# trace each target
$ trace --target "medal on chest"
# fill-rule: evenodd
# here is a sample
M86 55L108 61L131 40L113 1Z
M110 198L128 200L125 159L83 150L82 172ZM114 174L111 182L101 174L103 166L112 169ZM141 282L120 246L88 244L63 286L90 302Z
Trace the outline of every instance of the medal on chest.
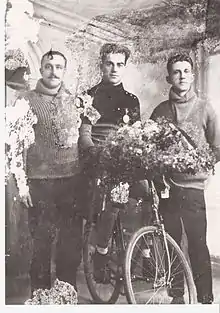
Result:
M130 120L130 118L128 114L128 109L125 109L125 115L123 117L123 122L126 124L128 124Z

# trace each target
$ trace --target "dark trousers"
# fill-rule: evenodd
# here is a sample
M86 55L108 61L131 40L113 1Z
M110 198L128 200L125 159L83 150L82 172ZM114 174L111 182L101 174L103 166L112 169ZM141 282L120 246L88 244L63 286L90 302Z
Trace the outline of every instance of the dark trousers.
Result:
M100 247L105 248L107 247L112 235L115 222L117 218L120 208L117 207L117 204L114 204L109 201L107 201L105 209L102 213L101 211L101 216L99 222L97 236L97 245ZM147 187L144 183L143 181L137 183L132 186L131 185L130 193L130 197L134 198L146 198L147 191ZM142 219L143 225L141 226L147 225L151 215L151 206L150 202L145 200L142 204Z
M92 205L92 199L94 196L94 183L97 173L95 165L89 162L89 159L83 158L81 160L82 171L80 177L81 192L80 201L81 213L84 218L87 219L91 218L90 210L92 210L91 203ZM97 244L99 247L106 248L110 239L112 235L115 221L118 215L119 209L117 205L113 204L109 201L107 201L106 210L102 212L98 227L97 240ZM143 225L148 223L149 218L150 220L151 205L147 198L148 198L148 185L147 181L140 181L133 184L130 188L130 197L134 199L140 198L144 199L143 208L144 208L143 215ZM97 203L93 209L93 213L97 213L101 210L100 206L101 204L100 200L100 196L98 193L95 203Z
M55 258L56 270L56 275L58 279L69 283L76 286L76 273L81 261L82 237L82 218L77 213L77 198L78 180L76 176L70 178L48 179L33 179L29 182L31 198L32 196L33 207L28 210L29 227L33 242L33 252L30 270L31 286L32 291L39 288L47 289L51 287L51 250L53 242L57 234L56 254Z
M178 245L180 245L182 237L182 227L181 220L182 220L188 241L188 252L193 274L195 284L197 292L197 297L199 302L213 300L212 285L212 277L210 256L206 240L207 223L206 216L206 208L204 196L204 191L190 188L171 187L170 199L160 200L160 211L163 217L166 231L174 238ZM183 286L179 289L179 293L177 296L183 295Z

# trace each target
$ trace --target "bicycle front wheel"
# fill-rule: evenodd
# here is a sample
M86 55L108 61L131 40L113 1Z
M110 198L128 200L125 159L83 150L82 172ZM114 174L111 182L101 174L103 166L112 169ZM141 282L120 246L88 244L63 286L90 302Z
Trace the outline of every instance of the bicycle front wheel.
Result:
M178 297L183 296L186 304L190 304L195 303L195 289L191 269L181 249L170 235L166 233L166 241L164 238L162 232L156 226L145 226L135 232L131 238L126 251L125 264L125 285L127 293L127 299L130 304L169 304L172 300L173 297Z

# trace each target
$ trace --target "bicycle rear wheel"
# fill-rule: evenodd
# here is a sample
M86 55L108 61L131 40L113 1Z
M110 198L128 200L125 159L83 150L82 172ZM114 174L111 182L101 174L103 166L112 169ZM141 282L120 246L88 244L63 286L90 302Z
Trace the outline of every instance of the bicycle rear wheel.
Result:
M126 250L125 263L125 285L128 302L132 304L169 304L174 296L184 296L184 300L186 304L190 304L195 303L195 291L193 279L190 267L181 249L169 234L166 234L166 238L170 259L170 263L169 261L162 232L156 226L145 226L134 233L130 241Z
M119 296L122 284L121 275L122 277L122 272L119 261L120 255L120 248L116 232L114 232L112 238L109 243L108 252L109 256L109 260L107 265L110 270L110 276L111 278L109 284L101 284L96 282L93 275L93 256L95 252L96 242L96 234L97 232L96 227L97 223L88 223L85 231L83 255L84 265L84 270L85 276L87 283L88 288L94 302L98 304L115 304Z

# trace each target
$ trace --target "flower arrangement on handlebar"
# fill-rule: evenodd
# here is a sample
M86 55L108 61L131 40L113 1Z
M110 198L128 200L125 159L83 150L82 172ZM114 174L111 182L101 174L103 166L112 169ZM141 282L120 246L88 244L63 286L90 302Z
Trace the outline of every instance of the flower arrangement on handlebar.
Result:
M208 145L200 147L196 146L192 138L168 120L164 118L160 118L156 121L148 120L145 123L137 122L130 126L128 125L123 126L116 131L110 134L102 147L99 157L99 167L104 170L106 174L104 179L104 183L112 187L115 191L113 198L120 198L119 195L123 190L127 194L128 187L124 184L131 184L135 181L146 179L152 179L156 176L169 175L173 173L181 173L194 175L200 172L208 172L214 169L215 159L214 154Z

